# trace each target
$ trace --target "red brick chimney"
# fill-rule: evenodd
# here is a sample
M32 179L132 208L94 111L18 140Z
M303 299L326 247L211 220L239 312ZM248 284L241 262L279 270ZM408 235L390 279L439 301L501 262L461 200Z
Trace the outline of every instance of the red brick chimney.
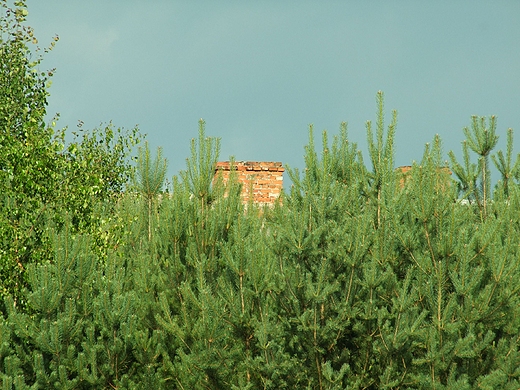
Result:
M283 187L283 175L284 169L281 162L262 162L240 161L234 163L234 169L236 172L238 180L242 185L242 199L243 203L247 203L252 199L253 202L259 204L273 204L278 198ZM229 179L231 171L231 163L227 161L225 162L218 162L216 166L215 175L220 174L225 184Z
M452 174L451 170L447 167L438 167L437 171L440 181L438 184L440 189L444 189L451 184L449 178ZM401 166L395 169L400 174L399 179L399 186L402 190L411 179L411 174L412 166Z

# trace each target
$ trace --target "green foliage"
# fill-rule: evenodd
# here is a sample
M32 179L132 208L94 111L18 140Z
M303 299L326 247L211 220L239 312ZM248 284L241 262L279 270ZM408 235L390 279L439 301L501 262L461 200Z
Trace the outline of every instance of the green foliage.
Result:
M191 144L191 156L186 160L187 166L187 170L180 173L185 184L196 199L206 204L211 204L217 194L212 194L211 185L213 181L216 163L220 152L220 139L205 138L205 122L201 119L199 122L199 135L198 140L192 139Z
M42 55L32 58L28 44L37 44L33 28L24 25L25 20L28 13L25 1L16 1L14 9L9 8L6 0L1 0L0 5L2 12L0 20L0 83L2 91L2 99L0 103L0 128L6 131L9 135L18 139L24 139L28 138L27 132L41 125L42 120L46 112L47 99L48 95L46 86L50 83L54 70L42 71L38 68L42 60ZM55 37L47 51L53 48L59 37Z
M25 1L16 1L12 10L6 1L1 1L2 12L0 21L0 276L2 282L0 297L13 294L17 305L25 305L20 293L27 283L26 270L29 264L46 262L52 260L52 249L45 230L49 219L63 226L65 218L70 218L71 228L77 232L97 232L94 241L99 252L107 252L102 243L106 240L106 220L100 219L100 209L106 208L119 197L133 170L129 157L133 148L141 139L137 129L128 132L108 126L88 132L76 133L72 142L65 143L65 128L56 132L54 119L49 127L44 123L50 80L54 70L43 72L39 70L43 58L40 54L34 59L29 44L37 43L33 29L24 24L27 11ZM54 46L56 38L45 52Z
M312 129L305 156L306 167L302 175L296 170L289 170L294 186L281 204L259 210L253 203L244 208L235 175L226 185L213 177L218 154L218 141L205 136L203 124L182 177L174 178L171 192L159 197L166 164L159 151L154 159L146 147L139 152L137 188L142 194L128 193L110 207L95 208L107 241L98 242L98 229L78 231L73 214L63 214L63 227L49 219L45 226L45 238L54 250L50 262L28 265L28 288L23 296L28 305L23 311L8 298L7 313L0 321L0 379L4 388L132 388L255 389L305 388L312 389L368 389L519 388L520 268L517 238L520 226L520 190L510 182L507 197L497 197L487 205L486 219L475 205L457 203L458 188L443 165L441 140L437 136L403 182L393 168L393 125L384 134L382 102L378 101L379 130L375 140L368 130L372 167L366 169L357 146L349 142L345 123L330 144L327 133L323 132L321 154L316 151ZM152 198L152 222L142 202Z
M486 126L485 118L477 118L475 115L472 119L472 132L468 128L464 128L464 134L466 135L469 148L474 152L479 155L478 165L481 173L481 189L484 214L486 214L487 199L490 199L490 193L491 189L490 180L489 157L490 153L496 145L498 138L495 133L496 129L496 119L493 115L489 120L489 126Z
M43 257L35 247L46 246L42 241L41 223L47 208L46 204L58 186L58 168L55 162L55 156L60 150L60 142L53 137L53 129L44 125L43 120L47 103L47 95L46 85L53 72L39 72L38 67L42 56L32 60L28 46L35 39L32 29L23 25L27 12L24 1L16 2L16 9L9 9L6 1L0 2L2 13L0 20L0 183L1 187L0 204L1 223L0 230L0 277L3 281L0 293L1 297L23 285L23 274L28 258L32 256Z
M486 118L482 117L473 116L471 130L466 127L463 130L467 139L463 142L463 151L464 167L458 163L454 153L450 151L450 157L454 171L460 181L460 190L462 190L464 197L468 197L476 202L484 219L487 214L488 204L491 199L491 176L489 164L489 157L491 152L498 142L498 137L496 134L496 117L492 115L489 119L489 124L486 124ZM478 164L470 163L469 149L478 155ZM509 161L509 166L503 166L504 173L510 175L512 172L507 172L507 168L511 168ZM480 186L477 186L477 182L480 178ZM508 181L504 183L507 185Z
M66 145L61 157L63 158L62 192L61 207L74 212L74 226L79 229L87 227L91 222L88 218L92 213L94 207L97 202L120 198L134 171L130 156L135 146L139 144L142 138L137 127L128 131L121 128L116 128L110 123L104 126L86 132L80 124L78 131L72 132L74 139Z
M321 153L316 151L312 126L305 152L305 170L288 170L294 186L274 207L243 206L235 173L225 185L215 172L220 140L205 136L205 122L200 120L198 139L193 140L186 168L165 193L161 193L167 168L160 148L153 159L147 145L140 149L135 173L129 157L141 137L136 128L127 133L110 125L88 132L79 129L71 143L64 143L64 133L44 124L48 74L33 72L40 62L29 63L32 29L22 26L27 10L21 0L2 19L0 106L0 185L0 274L5 305L0 312L0 383L3 389L88 389L92 388L165 389L472 389L517 389L520 385L520 250L516 239L520 233L519 158L513 159L512 129L508 133L507 152L491 154L497 142L496 119L473 118L471 130L466 129L462 164L449 154L457 181L452 179L443 163L440 137L426 145L422 160L404 175L394 170L394 141L397 113L385 129L383 93L377 93L376 130L369 121L366 127L371 167L366 167L357 146L349 141L345 122L330 144L327 132L323 132ZM491 199L489 155L502 176ZM136 173L133 191L124 192L128 178ZM478 163L471 162L471 151L478 155Z
M506 156L501 150L497 152L497 154L491 156L494 163L501 175L501 181L498 186L498 188L502 187L504 195L508 198L510 191L510 187L514 185L514 179L518 180L520 176L520 154L518 154L516 159L513 163L513 131L510 127L507 132L507 143Z
M140 194L147 199L154 198L158 196L164 184L167 167L167 161L162 156L162 148L157 148L157 155L153 162L151 160L148 143L145 143L145 148L139 148L139 155L137 163L137 188Z
M149 242L152 238L152 230L154 229L155 215L157 215L157 204L161 189L164 185L167 167L167 160L162 158L162 149L158 148L156 157L152 163L149 148L147 142L144 148L139 148L139 155L137 163L136 178L136 187L143 200L143 211L145 215Z

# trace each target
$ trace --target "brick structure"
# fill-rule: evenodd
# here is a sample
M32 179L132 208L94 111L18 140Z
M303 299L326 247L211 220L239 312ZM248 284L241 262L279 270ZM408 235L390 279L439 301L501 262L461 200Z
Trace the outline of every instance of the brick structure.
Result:
M412 168L411 166L401 166L397 168L396 167L396 171L400 173L399 180L399 187L402 189L408 181L410 178L410 172Z
M242 185L242 197L243 203L248 203L251 199L254 203L261 204L273 204L278 198L283 187L283 175L284 169L281 162L261 162L239 161L234 163L234 169L236 172L238 180ZM218 162L216 166L215 175L221 174L224 184L229 180L231 169L231 163L227 161L225 162Z
M412 166L401 166L395 169L400 173L399 182L399 186L401 189L405 187L406 183L411 180L411 174ZM444 189L451 184L449 178L452 174L451 170L447 167L442 167L437 169L438 174L439 173L438 177L440 180L439 185L441 189Z

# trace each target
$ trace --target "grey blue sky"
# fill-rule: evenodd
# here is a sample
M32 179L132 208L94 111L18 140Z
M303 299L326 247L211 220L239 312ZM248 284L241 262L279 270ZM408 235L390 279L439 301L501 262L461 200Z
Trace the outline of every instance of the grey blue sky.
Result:
M318 136L325 129L336 135L341 121L347 121L350 139L358 144L366 156L365 121L375 119L377 90L383 90L388 120L392 109L399 111L396 141L396 165L406 165L421 158L425 142L431 141L436 133L441 135L445 152L453 149L459 154L463 126L469 126L471 115L498 115L499 146L504 148L506 131L509 126L516 130L516 152L520 152L520 0L470 1L292 1L28 0L28 23L33 26L42 46L58 33L60 41L44 62L46 68L58 68L51 89L49 113L61 113L60 127L68 125L72 130L81 119L88 129L112 120L115 125L131 128L137 123L153 148L161 145L168 160L170 176L185 168L190 139L197 136L199 118L205 118L207 135L222 138L221 161L233 154L237 160L280 161L293 167L303 167L303 148L308 139L308 126L312 123Z

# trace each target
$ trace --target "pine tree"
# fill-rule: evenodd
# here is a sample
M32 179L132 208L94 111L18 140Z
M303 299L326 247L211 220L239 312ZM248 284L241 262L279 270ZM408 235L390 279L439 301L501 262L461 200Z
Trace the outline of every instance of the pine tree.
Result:
M174 180L171 191L156 208L158 184L142 194L152 199L152 226L148 206L129 192L115 205L97 210L103 232L78 232L70 215L62 214L63 227L52 218L47 219L44 231L53 251L48 262L27 266L27 290L21 295L27 304L22 310L11 297L6 301L7 315L0 314L0 383L4 389L53 388L256 389L304 388L313 389L447 389L452 388L517 389L520 384L520 282L520 254L516 239L520 231L520 189L510 182L506 193L499 185L492 203L488 201L485 218L476 205L458 203L458 188L444 166L440 137L426 145L421 162L415 163L403 181L393 167L393 138L395 119L385 133L382 94L378 94L378 128L375 137L367 126L371 170L365 166L356 145L349 142L345 123L329 145L328 133L323 132L321 154L316 151L312 127L305 153L306 167L302 174L289 168L294 187L275 207L243 206L235 174L226 185L214 175L219 141L205 136L202 122L197 144L194 140L187 170ZM142 186L165 167L159 154L153 163L141 153ZM510 151L503 166L514 176ZM483 199L480 190L471 194Z
M394 177L394 138L397 121L397 112L393 110L392 117L392 121L388 128L385 141L384 118L384 96L381 90L377 92L377 102L378 108L376 126L376 137L374 141L373 134L372 125L369 120L366 125L369 153L373 169L371 177L371 184L374 200L377 205L377 216L376 223L378 228L381 224L381 216L383 204L384 193L386 189L382 184L387 184L391 192L393 190L391 182Z
M27 309L29 313L22 312L15 307L12 300L8 300L6 305L9 310L8 322L12 328L13 341L16 346L16 355L20 362L24 373L24 383L28 386L36 386L46 388L80 388L82 381L77 366L78 352L77 347L82 345L84 320L93 312L93 287L96 264L95 258L89 255L84 240L72 238L65 232L52 238L55 250L54 262L51 264L33 265L28 271L30 289L27 294Z
M136 185L139 192L143 199L147 224L148 240L151 241L152 237L152 231L154 228L154 216L157 215L157 205L159 194L163 187L167 169L167 161L162 156L162 148L157 148L157 155L152 163L148 143L145 143L144 149L139 147L139 155L137 163L137 181Z
M506 198L509 197L510 189L513 185L514 179L518 180L520 173L520 154L518 154L516 159L513 163L513 131L510 127L507 132L507 137L506 156L500 149L496 154L491 156L494 163L501 175L502 179L498 186L502 188L503 193Z
M162 340L161 333L148 328L149 314L146 310L150 304L137 298L140 291L131 282L142 279L143 275L137 261L131 262L114 253L103 262L99 261L93 253L87 236L75 236L68 227L63 232L54 234L52 240L55 251L52 263L32 266L28 271L29 287L26 298L28 308L22 312L14 306L12 300L8 300L9 315L7 319L13 348L1 371L6 383L14 383L15 388L24 388L21 384L33 388L84 388L129 387L133 383L153 383L153 388L162 388L165 378L155 372L161 368L162 356L159 346ZM23 382L16 384L20 379L19 371L23 372Z
M489 119L489 124L486 124L486 118L482 117L473 116L471 130L467 127L463 129L466 139L463 145L464 158L466 170L464 170L457 161L453 153L449 153L455 172L463 184L462 188L472 190L476 201L484 219L487 215L487 210L491 192L491 177L489 163L489 157L491 152L498 142L498 137L496 134L496 117L492 115ZM468 148L479 156L477 166L469 163ZM478 176L480 179L480 189L475 184Z
M340 133L329 148L326 132L323 136L323 148L320 158L315 151L311 127L309 144L306 148L306 168L303 181L296 171L289 170L294 186L283 207L277 209L276 224L272 228L273 243L272 247L280 265L285 284L284 290L278 295L276 307L282 319L283 335L291 335L287 340L277 340L292 359L286 360L291 362L291 369L283 379L290 380L290 386L322 389L369 386L373 379L370 372L363 368L371 348L363 341L371 325L359 317L365 315L368 322L372 321L375 304L372 300L365 310L361 307L367 292L359 282L366 276L373 279L371 285L374 289L378 283L376 262L366 263L367 255L373 243L374 230L382 216L380 203L368 200L372 193L369 189L371 177L364 166L356 146L348 142L346 127L343 123ZM376 200L383 197L382 179L374 192Z
M182 388L230 388L236 379L231 373L236 369L237 355L241 347L234 338L231 326L233 320L229 318L229 308L222 297L223 277L230 271L223 258L223 250L244 210L240 200L240 186L233 180L224 188L222 181L213 179L218 155L218 140L205 137L204 122L200 121L198 143L193 139L191 156L187 161L187 170L181 173L181 179L174 178L172 195L165 203L163 221L157 240L164 285L159 293L156 320L165 333L178 346L168 350L169 368L175 384Z

